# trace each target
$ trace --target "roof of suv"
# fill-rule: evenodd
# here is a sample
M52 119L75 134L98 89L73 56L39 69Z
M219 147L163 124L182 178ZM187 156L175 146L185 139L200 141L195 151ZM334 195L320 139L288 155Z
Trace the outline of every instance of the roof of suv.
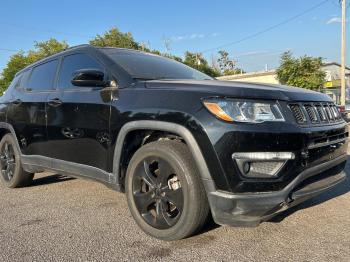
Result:
M44 62L55 58L63 55L66 53L68 53L74 51L84 50L95 49L93 50L100 49L117 49L121 51L135 52L146 53L139 50L129 49L125 48L109 47L98 47L87 44L83 44L81 45L73 46L66 49L60 52L47 57L41 59L27 66L18 72L17 72L16 76L17 75L31 67L35 66Z

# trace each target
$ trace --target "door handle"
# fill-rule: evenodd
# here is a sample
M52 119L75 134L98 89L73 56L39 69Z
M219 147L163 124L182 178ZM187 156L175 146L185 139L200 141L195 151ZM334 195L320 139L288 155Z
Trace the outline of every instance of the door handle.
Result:
M22 100L18 99L15 100L10 102L15 105L20 105L22 102Z
M60 106L63 102L58 98L53 98L55 99L51 99L48 103L48 105L55 107L56 107Z

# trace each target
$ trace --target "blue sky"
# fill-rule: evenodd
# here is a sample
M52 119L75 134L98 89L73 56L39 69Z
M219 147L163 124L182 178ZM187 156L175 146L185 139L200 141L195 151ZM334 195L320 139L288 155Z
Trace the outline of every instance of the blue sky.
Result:
M54 37L60 40L65 40L71 45L87 43L89 39L97 34L101 34L112 27L118 27L121 31L133 33L135 40L146 43L152 48L165 51L164 39L170 39L171 53L181 56L186 50L199 52L235 41L279 23L290 17L298 14L323 1L321 0L272 0L240 1L236 0L196 1L183 0L171 1L134 1L102 0L96 1L40 0L34 1L2 0L0 10L0 71L5 66L10 56L15 53L7 50L27 50L33 47L34 41L42 41ZM330 0L318 8L288 23L256 37L243 42L225 47L232 57L247 71L263 70L268 63L270 69L278 66L280 54L284 51L291 50L295 55L299 56L304 54L323 57L328 61L340 61L340 26L339 19L341 11L337 0ZM216 55L218 49L204 53L208 59ZM350 64L350 47L347 54L347 63ZM350 36L347 32L347 36L350 42Z

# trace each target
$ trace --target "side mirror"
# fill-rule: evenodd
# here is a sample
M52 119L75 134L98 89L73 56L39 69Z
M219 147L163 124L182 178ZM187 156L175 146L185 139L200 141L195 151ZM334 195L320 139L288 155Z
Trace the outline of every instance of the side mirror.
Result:
M74 86L85 87L104 87L108 84L107 83L104 79L104 73L101 71L97 69L81 69L83 70L78 70L74 72L72 81L71 82Z

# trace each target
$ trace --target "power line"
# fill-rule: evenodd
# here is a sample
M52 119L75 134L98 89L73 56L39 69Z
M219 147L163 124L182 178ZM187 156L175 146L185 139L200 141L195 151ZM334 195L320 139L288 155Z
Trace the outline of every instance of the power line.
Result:
M9 49L5 48L0 48L0 51L14 52L18 52L22 50Z
M236 41L232 42L216 47L208 49L206 49L200 52L201 53L206 53L208 52L217 50L225 47L237 44L242 42L256 37L272 30L278 27L286 24L312 11L318 8L323 5L330 0L325 0L321 2L300 13L289 18L277 24L271 26L265 29L249 35L240 39ZM35 31L51 33L60 34L68 36L74 36L78 37L91 38L91 36L79 34L71 33L66 33L58 31L48 30L41 30L37 28L9 23L1 23L7 25L26 29ZM0 51L14 52L18 52L22 50L16 50L4 48L0 48Z
M246 36L236 41L231 42L220 46L204 50L199 53L206 53L212 51L213 51L229 46L234 45L258 36L270 31L276 28L286 24L310 12L318 8L328 2L330 0L324 0L300 13L289 18L281 22L271 26L265 29L252 34Z

